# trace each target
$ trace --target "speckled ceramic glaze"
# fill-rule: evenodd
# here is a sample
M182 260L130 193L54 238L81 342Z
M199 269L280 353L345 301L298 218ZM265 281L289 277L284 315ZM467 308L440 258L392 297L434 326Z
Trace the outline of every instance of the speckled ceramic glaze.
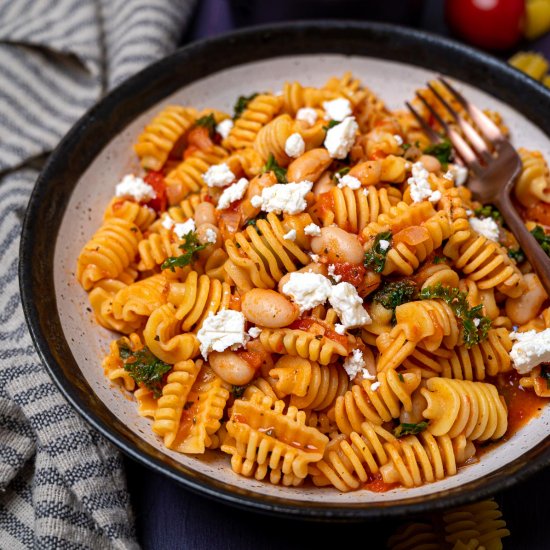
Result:
M330 489L279 487L234 475L228 457L217 451L204 457L185 456L165 449L151 430L151 421L139 417L132 397L112 385L104 378L100 363L113 335L96 324L89 311L86 295L73 276L78 252L100 225L104 209L122 175L139 169L131 145L145 124L162 106L173 103L231 111L236 96L257 91L281 91L285 79L315 86L350 69L393 108L397 108L438 71L448 75L467 96L479 106L500 111L510 129L515 143L539 150L550 159L550 95L527 78L492 59L442 39L390 27L348 24L314 23L248 31L188 47L137 75L101 102L77 124L53 156L35 188L26 220L22 244L21 281L25 310L35 342L53 376L67 397L89 421L130 455L191 488L235 504L306 517L360 518L420 511L479 498L509 484L549 462L550 407L509 440L448 479L413 489L397 489L382 494L365 491L342 494Z

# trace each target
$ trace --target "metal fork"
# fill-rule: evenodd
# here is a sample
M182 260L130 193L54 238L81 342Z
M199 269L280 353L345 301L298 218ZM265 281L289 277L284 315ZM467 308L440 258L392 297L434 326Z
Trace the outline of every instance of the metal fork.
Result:
M428 87L462 131L462 135L444 120L418 91L416 95L441 126L461 160L473 175L467 183L475 198L483 203L491 203L499 209L507 225L517 240L548 294L550 295L550 259L527 228L512 203L510 196L514 183L521 169L521 160L515 149L503 135L495 124L479 109L466 100L444 77L437 78L457 102L463 107L479 130L479 132L457 112L432 84L428 82ZM433 143L441 142L441 137L432 129L414 107L407 102L407 106Z

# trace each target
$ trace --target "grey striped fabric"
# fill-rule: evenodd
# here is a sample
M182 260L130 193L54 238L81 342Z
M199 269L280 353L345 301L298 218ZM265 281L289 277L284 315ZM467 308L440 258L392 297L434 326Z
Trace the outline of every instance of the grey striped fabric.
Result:
M78 117L110 88L175 47L193 6L193 0L0 0L0 513L0 548L78 549L137 548L131 510L120 456L103 438L82 421L63 398L48 376L33 347L22 312L17 279L18 253L21 225L28 199L42 162Z

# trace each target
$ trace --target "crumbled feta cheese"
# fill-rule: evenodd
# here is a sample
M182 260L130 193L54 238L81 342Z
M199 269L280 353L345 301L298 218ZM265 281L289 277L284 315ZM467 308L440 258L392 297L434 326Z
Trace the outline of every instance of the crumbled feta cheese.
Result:
M361 181L355 177L348 174L341 176L337 173L338 186L339 188L348 187L353 190L359 189L361 186Z
M407 180L410 187L410 195L414 203L421 202L426 199L435 202L441 198L441 193L437 191L433 192L428 180L429 174L421 162L415 162L412 167L412 176ZM435 199L432 198L435 193Z
M284 212L290 214L297 214L304 211L307 206L305 197L311 190L313 183L309 181L303 181L299 183L276 184L266 188L263 188L261 196L255 196L251 198L251 203L254 207L258 207L265 212L274 212L278 214Z
M358 349L354 349L350 355L344 360L343 367L346 372L351 380L353 380L361 370L365 368L366 364L363 355L362 351Z
M150 200L156 198L156 193L152 186L146 183L142 178L134 176L132 173L124 176L120 183L117 184L115 188L115 193L117 197L131 197L138 202Z
M174 225L173 230L177 237L181 239L187 234L196 230L196 226L194 221L191 217L190 219L183 223L178 223Z
M340 122L352 114L352 109L349 100L343 98L340 98L329 101L323 102L323 107L325 111L325 118L328 120L334 120Z
M328 267L328 275L337 283L341 281L342 277L343 276L335 274L335 266L334 264L330 264Z
M513 345L510 354L515 369L521 374L527 374L536 366L542 363L550 362L550 327L540 332L533 330L521 333L515 332L510 333L510 339L517 341Z
M211 187L225 187L232 183L236 178L236 177L225 162L220 164L211 166L202 176L203 179L206 184Z
M346 330L346 329L343 324L336 323L334 327L337 334L344 335Z
M390 246L390 242L386 240L382 239L379 242L379 246L382 251L383 251L387 250Z
M317 225L313 223L311 223L306 226L305 225L304 232L305 234L311 236L320 236L321 234L321 228Z
M307 311L319 305L324 304L331 294L333 288L330 280L321 274L311 273L302 273L294 272L290 274L288 282L283 285L282 292L291 298L298 306L301 312Z
M256 327L251 327L248 331L248 335L252 338L256 338L260 335L262 331L260 328Z
M297 233L295 229L291 229L288 233L286 233L283 237L284 240L295 241L297 236Z
M299 133L292 133L287 139L285 143L285 152L289 157L294 158L301 156L305 150L305 143L302 137Z
M309 253L309 255L311 259L314 263L318 263L320 258L320 256L316 254L312 253Z
M466 212L467 216L471 217L471 216L475 215L474 214L473 210L469 209L467 209Z
M343 325L347 328L351 328L368 324L372 322L371 318L363 306L363 300L358 294L356 288L348 282L342 282L333 287L328 300L338 315Z
M434 190L429 198L430 203L431 202L438 202L440 199L441 201L442 196L441 192L438 190L435 191Z
M217 240L217 233L211 228L207 228L205 232L205 242L208 243L215 243Z
M454 183L458 186L461 186L465 184L468 178L469 173L467 168L463 166L456 164L448 164L448 171L444 175L445 178L455 182Z
M324 145L332 158L343 159L347 156L355 141L356 134L358 130L358 125L353 117L346 117L341 123L333 127L328 130L325 138Z
M500 230L498 225L494 219L490 218L481 218L473 217L469 219L470 225L473 230L491 240L498 242Z
M216 314L211 313L204 321L202 326L196 335L200 343L200 350L205 360L211 351L216 351L221 352L228 348L235 349L245 344L247 340L247 335L245 329L245 316L240 312L226 309L220 311Z
M370 389L373 391L377 391L381 385L382 384L378 381L372 384Z
M362 375L363 379L368 380L376 380L376 376L370 373L370 372L367 368L363 368L362 371Z
M363 190L362 191L365 196L368 196L369 192L369 189L367 188L363 188Z
M217 124L216 128L216 132L221 135L223 139L226 139L234 125L234 124L233 120L229 118L224 120L218 124Z
M479 326L481 321L480 320L479 318L475 318L473 321L474 325L477 327Z
M318 116L316 110L312 108L300 108L297 112L296 116L296 120L305 121L309 126L313 126L317 120Z
M225 189L222 193L218 201L217 208L218 210L222 210L227 208L234 202L241 199L244 195L249 185L249 181L245 178L240 178L237 182L230 186Z
M173 228L176 222L167 214L165 214L165 216L161 224L164 228L169 230Z
M397 134L393 135L393 137L395 140L398 146L404 145L403 144L403 140L401 136Z

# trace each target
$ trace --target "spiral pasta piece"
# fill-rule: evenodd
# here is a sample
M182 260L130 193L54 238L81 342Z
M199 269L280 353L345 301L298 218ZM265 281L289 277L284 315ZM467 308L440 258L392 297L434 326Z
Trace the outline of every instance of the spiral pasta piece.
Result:
M152 233L147 237L139 242L138 248L139 256L138 269L141 271L149 271L161 265L168 257L175 256L179 256L181 253L179 246L182 242L172 231L161 227L158 233Z
M146 205L142 205L136 202L115 197L110 202L104 214L104 221L107 221L112 218L120 218L134 224L143 232L149 228L156 218L156 211Z
M365 89L359 80L354 77L351 72L347 71L341 78L333 77L329 79L321 89L327 91L332 92L349 100L352 106L354 107L364 100L367 95L371 94L370 90Z
M278 116L260 129L254 141L254 148L264 163L266 163L271 153L279 165L283 166L287 166L291 160L285 151L285 145L288 138L291 134L295 133L297 127L291 117L286 114Z
M235 175L239 177L245 176L249 178L252 178L260 174L264 164L263 158L260 155L251 144L251 146L232 152L224 161Z
M281 396L291 395L290 405L301 409L324 410L331 406L335 399L345 393L349 384L348 376L342 368L333 365L321 366L317 363L295 356L284 356L277 361L274 368L269 371L269 376L277 380L276 389Z
M199 275L196 271L191 271L182 283L174 282L169 285L168 301L177 307L175 317L182 321L181 328L183 332L197 331L201 326L205 318L210 314L214 314L223 309L228 309L231 296L231 292L229 284L211 278L206 275Z
M441 550L442 546L441 540L431 524L415 522L404 525L388 539L387 546L390 550ZM468 550L476 550L476 547L466 549Z
M285 82L282 95L282 111L294 117L299 109L306 107L313 108L321 108L324 101L328 101L337 97L336 93L329 90L303 86L298 82Z
M114 330L128 334L138 329L140 324L135 322L129 322L121 318L117 318L113 312L113 301L116 294L127 286L121 281L117 279L104 279L97 283L89 295L89 301L96 320L100 325L109 330Z
M263 329L259 337L262 344L266 350L275 353L301 357L321 364L322 365L327 365L336 359L338 356L345 357L349 354L348 348L340 343L323 336L319 338L314 334L300 330L286 329Z
M268 94L259 94L249 102L246 109L236 121L227 138L223 143L224 146L233 149L240 149L252 146L260 129L271 121L280 112L283 102L281 97Z
M308 254L304 252L297 242L284 239L284 236L287 232L280 221L274 213L269 213L266 219L259 219L254 227L250 225L235 235L235 240L227 240L225 244L229 258L225 265L225 270L240 291L245 291L255 288L274 288L279 280L288 272L295 271L310 262Z
M187 108L175 105L169 105L162 110L145 128L133 148L140 159L142 167L149 170L157 171L161 169L175 145L193 125L197 116L197 111L192 108Z
M498 439L504 435L508 427L507 408L503 398L499 395L495 386L487 383L435 377L428 380L425 388L420 390L427 402L427 406L423 413L424 417L430 421L428 428L429 432L436 436L448 435L452 438L463 435L472 441L485 441L489 439Z
M522 170L514 188L514 193L519 202L526 208L533 206L539 201L549 203L550 199L548 192L550 189L550 174L548 166L542 155L539 151L530 151L522 147L518 151L522 164Z
M121 382L126 390L132 391L136 388L136 384L129 372L124 369L124 364L120 354L119 344L121 343L128 347L133 351L137 351L143 347L142 341L137 333L132 333L127 337L123 337L110 343L109 350L109 354L103 359L102 366L106 377L111 381Z
M81 251L77 261L76 277L85 290L90 290L97 281L108 278L115 279L122 274L134 260L138 249L138 244L142 237L141 232L136 225L122 218L112 218L103 224Z
M364 421L368 421L376 425L380 425L400 416L402 408L406 411L412 411L412 404L411 395L419 386L422 377L416 372L406 372L398 373L392 369L377 375L376 385L373 390L373 382L369 380L363 380L360 384L356 384L342 396L337 398L334 407L329 413L329 417L334 419L340 431L348 436L352 431L359 432Z

